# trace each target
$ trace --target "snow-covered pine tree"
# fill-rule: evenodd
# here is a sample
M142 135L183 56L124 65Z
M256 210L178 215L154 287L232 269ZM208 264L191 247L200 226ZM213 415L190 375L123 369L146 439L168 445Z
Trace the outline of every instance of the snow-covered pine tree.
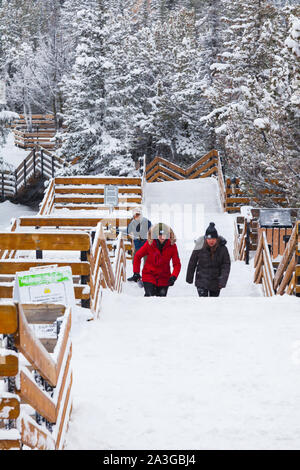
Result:
M38 109L40 113L53 114L56 128L60 130L62 123L63 94L59 86L63 76L70 73L72 56L72 43L69 39L68 24L63 23L65 19L62 15L61 6L61 0L51 0L48 5L46 15L48 22L48 27L43 36L40 35L37 48L34 55L34 60L31 86L35 109Z
M74 40L77 45L74 64L70 75L65 76L63 80L62 89L65 98L65 102L63 114L65 123L67 127L67 131L61 134L62 146L58 153L70 161L76 157L80 157L80 171L91 172L95 167L95 161L101 157L101 150L105 104L104 63L105 59L104 50L104 8L102 0L85 0L82 4L82 8L77 11L73 24Z
M281 95L285 85L279 94L275 93L274 82L275 72L285 66L281 57L285 36L285 22L282 17L282 10L266 0L255 0L251 3L233 1L227 4L229 16L227 20L229 27L226 33L223 52L218 63L214 64L212 68L215 76L213 85L207 94L216 107L208 118L217 120L216 133L224 139L218 139L224 154L227 158L227 174L240 177L244 188L253 191L253 196L257 198L260 205L273 205L272 194L268 194L268 190L283 190L283 185L274 184L274 180L278 180L279 175L278 171L280 165L275 166L275 161L283 163L287 148L283 152L279 152L283 140L279 138L278 128L284 129L280 122Z
M155 149L155 153L174 160L183 160L189 161L194 157L199 157L205 150L205 144L203 140L203 130L199 122L199 115L200 109L203 104L203 98L200 85L201 51L196 39L195 22L195 16L193 11L182 10L179 12L173 13L166 22L162 23L157 22L153 28L153 43L152 50L155 55L154 60L156 69L155 74L155 95L151 101L151 111L144 121L144 131L151 135L152 145Z

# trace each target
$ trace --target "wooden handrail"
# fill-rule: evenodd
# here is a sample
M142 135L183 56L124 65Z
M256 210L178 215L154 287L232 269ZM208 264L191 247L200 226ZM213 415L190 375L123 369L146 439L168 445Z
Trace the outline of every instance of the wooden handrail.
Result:
M254 282L258 283L262 283L265 296L271 296L275 295L273 284L274 276L274 270L267 241L266 234L263 229L260 235L257 249L254 261L255 274L254 275Z
M217 173L217 162L218 154L216 150L212 150L185 169L176 164L158 156L146 166L146 177L149 182L157 181L159 179L165 180L190 179L195 178L204 173L204 177L208 172L208 175Z
M72 348L70 335L71 329L71 309L63 306L16 304L11 303L0 306L0 333L9 332L13 335L15 352L13 357L18 358L19 352L28 361L30 369L22 363L18 363L15 373L19 379L14 381L15 387L15 392L0 396L0 410L9 402L12 411L8 417L16 420L16 427L19 431L19 438L11 440L9 431L2 436L0 442L0 449L19 448L24 445L34 449L62 449L64 444L64 432L71 413L71 400L72 372L70 366ZM51 321L63 313L63 319L54 353L50 354L35 335L28 322L33 319L37 321L43 311L45 316L50 313ZM52 432L48 431L40 426L34 419L27 414L27 403L31 406L37 413L51 424ZM51 397L43 388L42 382L34 380L31 369L45 380L54 388ZM34 312L38 309L38 317ZM0 413L0 419L4 419Z
M126 254L125 249L124 238L122 234L120 233L118 237L116 250L115 254L114 269L115 285L115 289L118 293L122 292L122 282L126 282Z
M274 288L277 292L277 294L282 295L286 293L286 290L290 294L296 293L300 293L298 288L300 283L299 280L299 276L297 276L296 271L298 271L297 266L300 260L300 237L299 233L300 221L297 221L294 227L288 243L274 277Z

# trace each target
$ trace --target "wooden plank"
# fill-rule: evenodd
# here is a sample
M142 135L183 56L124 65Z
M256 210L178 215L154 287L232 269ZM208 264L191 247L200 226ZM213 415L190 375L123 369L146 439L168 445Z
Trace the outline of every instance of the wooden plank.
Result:
M9 440L5 439L7 440L0 440L0 450L20 450L21 446L21 441L19 440Z
M295 253L292 257L290 262L286 270L281 282L278 287L277 292L277 294L282 295L285 293L285 290L288 285L290 282L292 277L295 270L296 264L296 258Z
M0 260L0 275L16 274L16 272L20 272L29 270L30 268L47 266L50 264L54 264L60 267L69 266L71 267L73 275L89 275L90 270L90 266L88 262L59 262L51 260L25 261L20 261L17 259L13 260Z
M288 229L277 229L279 233L279 254L282 255L283 255L284 252L287 245L283 238L285 235L289 236L287 235L291 236L292 230L291 228L286 228Z
M18 326L17 310L15 305L13 304L0 304L0 334L13 334L17 332ZM4 297L0 293L0 297Z
M16 342L16 346L18 349L30 363L50 385L55 387L57 383L56 365L51 356L36 336L28 324L24 312L22 305L19 304L18 308L19 312L19 328L18 333L15 338Z
M78 203L87 204L104 204L105 200L104 197L99 197L95 196L93 197L87 196L81 195L83 196L71 196L67 197L63 196L55 196L54 199L54 203L63 203L80 204ZM129 202L130 203L142 204L141 203L141 197L136 196L136 197L129 196L124 198L120 197L119 196L118 203L120 204Z
M105 184L118 185L136 185L141 186L141 178L137 177L88 177L82 176L84 177L55 177L55 185L63 184L66 185L101 185Z
M160 171L148 179L147 177L147 181L150 182L154 182L158 179L161 179L163 181L175 181L178 179L175 179L170 176L169 176L161 171Z
M56 407L52 399L44 393L29 375L25 373L21 369L20 376L20 389L19 394L22 400L26 403L32 406L39 414L45 418L51 423L56 423Z
M150 179L155 173L159 173L166 174L171 177L175 179L181 180L185 179L185 176L182 176L182 174L170 168L169 167L168 165L158 164L157 164L148 172L147 173L147 179Z
M54 323L57 319L65 314L66 307L64 305L54 304L29 304L25 303L27 304L22 304L22 308L26 319L29 324L41 324L45 323L47 324Z
M292 233L289 241L284 252L282 259L279 265L274 278L274 287L276 290L278 286L289 262L295 248L296 244L296 226L295 226Z
M132 219L130 218L90 217L63 217L47 216L25 217L19 217L19 222L20 226L25 227L91 227L96 227L100 221L101 222L108 225L109 224L115 227L121 226L126 228Z
M3 377L9 377L16 376L18 373L19 367L19 363L18 356L14 354L11 354L1 355L1 349L0 352L0 378Z
M217 171L217 159L212 159L202 166L188 176L189 179L196 179L200 175L205 172L207 172L205 171L212 168L210 167L213 167L213 171Z
M21 232L23 233L15 232L0 232L0 249L5 250L61 250L84 251L88 251L90 247L90 238L88 234L80 233L76 234L64 233L59 232L55 233L31 232L33 233Z
M55 188L55 193L58 194L104 194L104 187L94 187L94 188L82 186L76 187L71 187L65 186L61 187L57 186ZM142 195L142 188L137 186L137 187L128 188L126 187L119 187L118 190L119 194L135 194Z
M82 210L87 210L102 211L106 210L107 211L111 210L109 206L99 205L67 205L69 206L61 205L57 205L56 204L55 209L60 209L77 210L75 211ZM136 206L130 205L132 206L116 206L112 208L113 210L118 211L132 211L132 209Z
M71 311L69 307L66 313L67 317L64 321L66 322L62 338L60 338L60 347L59 351L57 355L56 370L57 376L58 378L61 371L61 370L66 349L70 335L71 327ZM71 349L73 348L70 348L70 350L69 354L71 354Z
M168 168L180 176L181 174L184 178L186 175L186 170L180 166L161 157L156 157L156 159L149 164L146 169L146 174L150 176L153 174L150 170L153 167L155 167L160 168L158 167Z
M16 419L19 417L20 411L20 401L18 397L1 397L0 395L0 419Z
M45 430L45 427L42 428L27 415L23 414L20 421L21 423L21 439L23 444L32 449L37 450L55 450L55 442L51 434Z
M72 404L70 407L71 394L73 379L72 374L69 386L66 395L63 405L62 417L61 418L59 425L59 429L56 442L56 449L58 450L63 449L64 443L62 440L64 436L63 431L66 426L64 421L68 420L69 421L72 409ZM69 410L69 417L67 414L68 408Z

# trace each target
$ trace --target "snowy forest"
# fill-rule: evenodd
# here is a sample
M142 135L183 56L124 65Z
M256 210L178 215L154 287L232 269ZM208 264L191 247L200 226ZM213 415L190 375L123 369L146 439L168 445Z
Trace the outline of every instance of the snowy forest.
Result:
M135 174L135 162L145 155L148 162L158 155L183 165L188 165L212 149L218 149L226 176L239 177L245 187L250 187L258 196L265 189L278 189L286 197L289 207L298 207L300 202L300 6L297 0L20 0L0 0L0 79L5 82L7 103L0 110L0 145L4 143L8 123L19 114L54 114L56 130L57 155L70 160L80 155L79 163L72 166L72 173L124 175Z

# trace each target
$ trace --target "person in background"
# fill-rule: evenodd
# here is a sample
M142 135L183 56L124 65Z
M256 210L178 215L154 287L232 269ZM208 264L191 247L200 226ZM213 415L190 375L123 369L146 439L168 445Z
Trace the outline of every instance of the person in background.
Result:
M142 216L142 210L140 207L136 207L132 212L132 219L125 230L119 229L116 230L117 235L120 232L132 237L133 239L134 248L132 256L134 261L135 253L144 245L147 240L148 232L151 226L151 222L147 218ZM133 276L127 279L129 281L134 281Z
M203 241L200 237L196 242L196 244L189 261L186 278L186 282L192 284L193 282L195 272L196 272L195 283L198 293L200 297L218 297L221 289L226 287L231 265L230 258L226 245L226 240L218 235L217 231L213 222L212 221L207 229Z
M174 284L181 270L181 265L176 244L176 239L173 230L165 224L159 223L150 228L148 235L148 240L135 254L133 266L134 274L133 279L136 283L141 279L140 270L141 259L146 256L146 260L142 272L142 280L146 297L151 296L156 296L163 297L167 296L168 288ZM170 265L171 260L173 268L171 273Z

